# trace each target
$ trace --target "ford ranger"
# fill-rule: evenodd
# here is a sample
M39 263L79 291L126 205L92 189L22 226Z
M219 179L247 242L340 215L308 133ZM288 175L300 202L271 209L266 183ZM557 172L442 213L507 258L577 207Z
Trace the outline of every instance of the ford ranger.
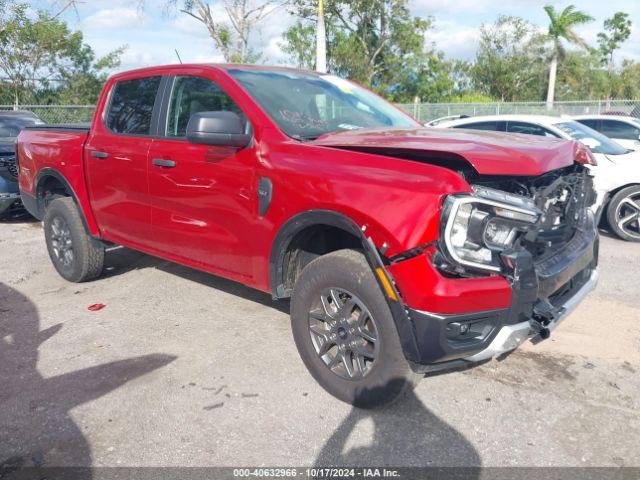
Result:
M598 236L590 206L594 200L590 167L596 160L579 142L498 133L424 128L407 114L361 86L335 76L286 68L231 65L179 65L141 69L118 74L107 81L90 125L53 125L29 127L21 132L16 145L22 202L35 217L42 219L49 256L60 275L71 282L91 281L102 273L106 245L117 244L224 277L271 294L276 299L289 299L294 341L308 370L329 393L358 407L372 407L393 401L427 372L467 366L505 354L528 339L543 340L595 286L597 279Z

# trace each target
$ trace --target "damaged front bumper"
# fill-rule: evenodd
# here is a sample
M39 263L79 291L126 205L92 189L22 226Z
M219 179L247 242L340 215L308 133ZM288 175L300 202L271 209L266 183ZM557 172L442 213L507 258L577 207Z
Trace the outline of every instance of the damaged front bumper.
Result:
M480 362L511 351L530 338L535 343L548 337L551 331L559 325L595 287L598 279L597 264L599 239L593 215L589 215L587 223L576 232L572 240L551 255L541 259L534 259L530 253L523 249L509 254L509 261L513 267L511 282L511 303L509 308L460 314L440 314L407 308L408 316L411 322L417 351L408 359L416 372L429 372L465 366L475 362Z
M475 354L462 359L467 362L478 362L495 357L513 350L530 338L535 342L546 338L547 333L541 334L540 332L551 332L576 308L589 293L595 289L599 275L597 270L593 270L590 275L588 281L565 303L557 309L557 313L541 331L537 326L530 321L525 321L512 325L506 325L501 327L494 339L485 349Z

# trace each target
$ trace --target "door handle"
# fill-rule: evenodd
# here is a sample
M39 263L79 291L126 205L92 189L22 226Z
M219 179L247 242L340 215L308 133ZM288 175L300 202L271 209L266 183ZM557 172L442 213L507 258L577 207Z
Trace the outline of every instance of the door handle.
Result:
M108 157L110 155L106 152L98 151L95 151L95 150L91 152L91 156L95 158L102 159L104 159Z
M157 159L152 159L152 161L153 165L162 167L171 168L172 168L176 166L176 162L172 160L162 159L161 159L155 158Z

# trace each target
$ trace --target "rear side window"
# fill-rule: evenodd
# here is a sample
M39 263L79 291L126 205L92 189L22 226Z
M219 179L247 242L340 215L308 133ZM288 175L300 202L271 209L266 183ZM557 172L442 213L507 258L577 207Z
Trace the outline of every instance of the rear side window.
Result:
M146 135L150 134L153 109L161 78L160 76L155 76L123 81L115 83L106 122L106 127L115 133L123 134Z
M453 128L468 129L482 130L491 131L504 131L504 122L494 121L488 121L484 122L470 123L456 126Z
M594 119L578 119L577 121L595 130L600 131L601 131L601 126L599 125L599 121Z
M602 120L602 125L601 132L610 138L614 138L629 140L640 140L640 126L636 127L628 123L614 120Z

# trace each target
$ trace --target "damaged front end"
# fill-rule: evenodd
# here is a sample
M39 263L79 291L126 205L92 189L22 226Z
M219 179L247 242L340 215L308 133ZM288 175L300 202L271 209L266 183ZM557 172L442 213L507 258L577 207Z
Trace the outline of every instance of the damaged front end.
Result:
M451 196L446 199L443 209L441 234L438 251L431 257L435 266L443 275L455 277L479 277L497 274L507 279L512 287L511 307L493 333L493 340L484 349L465 358L470 361L483 360L513 349L530 337L537 341L548 337L550 332L595 286L597 280L598 236L593 213L589 208L595 200L592 179L586 167L577 164L533 178L478 177L474 179L472 194ZM467 332L479 331L471 324L463 328ZM485 340L491 338L484 332Z

